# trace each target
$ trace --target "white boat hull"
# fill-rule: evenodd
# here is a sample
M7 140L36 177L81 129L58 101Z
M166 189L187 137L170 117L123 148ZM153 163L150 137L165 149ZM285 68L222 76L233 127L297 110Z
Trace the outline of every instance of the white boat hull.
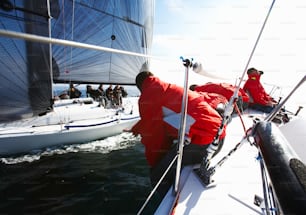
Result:
M81 104L67 105L62 105L57 108L51 113L41 117L27 121L11 124L3 125L0 129L0 155L10 155L14 154L25 153L50 147L68 144L74 144L83 143L115 135L123 132L123 130L132 127L139 119L139 115L137 107L132 111L128 109L121 111L114 109L106 109L98 107L96 103L88 105ZM58 112L62 112L62 108L67 113L59 116ZM133 102L135 103L138 100L135 98Z

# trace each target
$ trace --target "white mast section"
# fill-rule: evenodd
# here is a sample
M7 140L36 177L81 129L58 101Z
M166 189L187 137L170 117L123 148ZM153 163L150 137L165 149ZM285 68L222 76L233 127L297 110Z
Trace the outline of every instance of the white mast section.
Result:
M23 39L25 40L39 42L44 43L61 45L74 47L79 48L89 49L93 50L110 52L115 53L142 57L153 58L153 56L139 53L121 50L94 45L66 40L51 38L30 34L25 33L21 33L13 31L4 30L0 30L0 36L10 37L12 38Z

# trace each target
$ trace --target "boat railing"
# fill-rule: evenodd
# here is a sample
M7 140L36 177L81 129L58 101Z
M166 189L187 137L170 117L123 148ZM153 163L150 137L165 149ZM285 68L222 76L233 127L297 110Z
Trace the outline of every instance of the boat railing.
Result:
M287 140L282 134L279 129L272 121L289 99L306 80L306 74L292 90L282 102L277 105L274 109L262 122L258 122L253 128L253 134L259 153L258 159L260 162L262 177L264 199L259 201L265 202L264 203L263 209L265 214L271 215L278 214L299 214L303 211L306 211L306 166L300 159L290 145ZM295 115L297 115L301 107L300 107Z
M286 98L281 101L282 102L278 104L273 111L273 112L266 117L265 121L272 121L272 120L283 107L288 100L296 91L305 81L306 79L306 75L304 75L304 76L299 82L288 95Z
M174 164L177 159L178 159L178 155L176 155L171 162L159 180L152 190L148 196L146 200L142 206L139 210L137 214L138 215L142 214L142 213L144 209L147 205L157 190L163 180L171 168Z
M255 43L255 44L252 50L245 68L235 92L231 98L229 103L227 107L229 111L226 112L231 112L233 105L237 97L238 91L249 66L249 64L253 56L258 43L268 19L275 2L274 0L271 5ZM252 128L248 130L242 140L224 157L214 166L209 168L207 172L208 173L207 177L211 177L215 172L217 167L221 166L228 158L234 152L245 142L250 142L249 139L254 134L252 131L257 126L253 126ZM273 214L269 212L274 212L276 207L276 201L274 197L273 192L266 192L265 187L270 187L264 185L264 193L270 193L264 196L265 200L264 211L267 214ZM298 85L294 89L275 109L264 121L268 122L272 120L275 116L281 109L282 107L299 86L305 81L305 76ZM179 192L177 185L179 180L181 163L180 164L181 159L179 159L183 152L183 144L178 147L178 165L175 184L175 192L177 197ZM225 117L222 122L217 134L215 140L217 140L218 136L224 127L228 122L227 118ZM263 185L267 181L265 171L262 167ZM138 213L139 214L143 211L145 204ZM185 80L185 86L187 81L189 79ZM185 104L183 100L181 104ZM182 137L182 129L180 133ZM185 77L188 78L188 75ZM188 72L188 70L185 71ZM179 141L182 142L184 141Z

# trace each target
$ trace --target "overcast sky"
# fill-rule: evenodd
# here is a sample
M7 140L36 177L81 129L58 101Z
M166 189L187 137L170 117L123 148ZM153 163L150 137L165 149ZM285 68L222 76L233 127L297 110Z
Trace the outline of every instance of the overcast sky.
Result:
M212 74L232 79L225 81L233 83L241 76L247 64L266 17L273 1L261 0L216 0L212 1L194 0L155 0L155 18L152 54L160 59L151 59L151 65L152 71L163 80L183 85L184 81L184 69L179 57L191 58L202 63L206 71ZM288 86L295 85L306 73L306 1L300 0L276 0L250 63L248 67L255 67L265 72L262 81L277 85ZM191 71L189 83L204 83L210 80ZM306 92L305 85L301 91Z

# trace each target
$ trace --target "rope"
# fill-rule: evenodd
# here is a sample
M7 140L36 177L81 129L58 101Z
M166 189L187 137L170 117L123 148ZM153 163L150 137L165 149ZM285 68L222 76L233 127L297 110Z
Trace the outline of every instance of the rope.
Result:
M236 110L242 124L245 134L247 134L247 132L245 124L242 118L242 115L238 107L237 103L235 103L234 106L235 110Z
M155 192L162 181L170 169L173 165L175 161L178 157L178 154L176 154L176 155L164 173L158 182L155 186L154 188L149 195L143 205L138 212L137 215L140 215L147 204L152 197Z

